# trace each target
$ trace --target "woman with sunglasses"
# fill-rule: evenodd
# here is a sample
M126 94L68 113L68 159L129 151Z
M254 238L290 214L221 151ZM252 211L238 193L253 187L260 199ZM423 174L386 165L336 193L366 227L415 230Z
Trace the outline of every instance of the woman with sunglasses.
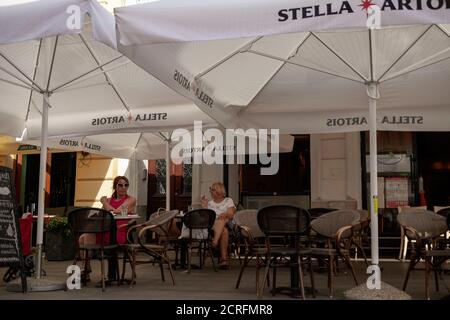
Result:
M216 218L213 229L214 231L214 237L212 241L212 247L219 247L220 255L219 268L224 269L229 269L228 247L229 233L226 225L233 220L236 208L232 199L226 196L224 183L218 182L212 184L209 189L212 198L209 202L207 196L202 196L202 207L211 209L216 212Z
M127 214L135 214L136 198L128 195L127 193L129 185L129 180L124 176L117 176L113 181L113 189L114 191L110 199L105 196L101 197L100 201L103 205L103 209L110 211L114 214L121 214L122 210L126 210ZM116 239L118 244L122 244L126 243L126 235L127 231L126 226L129 222L125 220L116 220L117 230L117 235ZM80 246L84 246L97 243L101 241L101 236L96 237L95 234L84 234L80 236L79 241ZM89 274L91 271L89 260L86 266L88 266L87 270L82 270L82 277L84 281L89 281ZM104 236L104 241L109 243L109 234Z
M136 198L129 195L127 193L129 186L129 181L127 177L123 176L117 176L113 181L113 186L114 192L110 198L103 196L100 200L103 206L103 209L110 211L114 214L121 214L123 209L128 214L134 214L136 206ZM117 230L117 243L122 244L126 243L126 235L127 231L125 227L129 222L125 220L116 220Z

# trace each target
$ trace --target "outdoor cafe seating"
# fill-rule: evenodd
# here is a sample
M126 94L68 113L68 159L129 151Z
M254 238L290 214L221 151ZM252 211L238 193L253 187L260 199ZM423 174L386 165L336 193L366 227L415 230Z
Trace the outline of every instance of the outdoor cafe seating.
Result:
M127 235L127 243L120 246L124 252L121 282L125 281L125 276L126 264L130 263L132 276L130 283L135 285L136 273L136 266L140 264L153 263L159 263L162 281L165 281L164 270L163 264L167 264L173 285L175 285L175 281L170 260L167 253L172 239L170 235L170 227L173 222L174 217L178 214L178 210L160 211L153 213L146 222L128 228ZM138 260L138 253L144 253L151 259L144 259Z
M257 294L260 299L262 297L266 281L268 277L270 268L273 268L273 284L272 295L281 288L277 288L276 277L278 267L289 267L291 272L291 283L289 289L294 295L300 294L301 299L305 300L305 292L303 272L303 259L309 266L313 298L315 294L314 278L311 265L311 248L301 247L300 237L308 234L310 226L310 216L307 210L289 205L274 205L259 209L257 217L259 226L265 235L266 250L265 254L267 261L261 285ZM257 264L256 276L256 280L259 284L259 272L262 264ZM281 240L284 244L280 245Z
M71 210L68 214L68 221L75 240L75 245L77 249L77 253L73 264L77 265L77 260L81 259L81 252L84 252L84 270L87 270L89 265L89 255L94 251L100 252L101 270L101 285L102 291L105 291L105 273L104 262L105 258L111 258L108 263L115 263L115 279L119 286L119 269L117 255L117 251L118 246L116 242L116 224L112 213L103 209L97 208L88 207ZM82 234L94 234L97 238L96 243L79 246L79 239ZM87 284L85 280L83 284Z
M191 266L193 249L197 248L200 262L200 268L204 266L206 252L211 258L214 271L217 271L212 248L212 230L216 216L215 210L202 208L189 211L182 217L183 224L181 238L183 238L187 241L188 261L187 260L188 273L191 273L192 264Z
M406 290L411 271L417 270L416 265L423 259L425 266L425 289L426 299L430 299L429 281L430 273L434 271L436 291L439 291L439 276L442 270L442 264L450 258L450 252L448 240L441 236L450 228L447 224L446 218L431 211L422 210L422 212L417 212L410 214L402 212L398 215L397 219L404 230L406 237L414 244L408 269L403 284L403 290Z
M334 293L334 280L338 259L341 258L351 271L355 284L358 285L358 283L353 265L350 259L350 248L353 242L353 227L359 223L360 219L360 214L354 210L336 210L322 215L311 222L311 230L313 233L311 236L311 244L318 243L324 244L324 247L316 246L312 248L312 255L317 258L325 261L328 268L328 285L330 298L332 298Z
M254 258L257 265L265 265L266 250L264 241L265 235L261 230L258 224L257 218L258 210L254 209L244 209L236 212L234 219L236 223L240 237L241 242L244 246L244 259L241 264L239 273L235 288L238 289L245 269L247 268L251 260ZM256 292L259 293L258 281L256 281Z

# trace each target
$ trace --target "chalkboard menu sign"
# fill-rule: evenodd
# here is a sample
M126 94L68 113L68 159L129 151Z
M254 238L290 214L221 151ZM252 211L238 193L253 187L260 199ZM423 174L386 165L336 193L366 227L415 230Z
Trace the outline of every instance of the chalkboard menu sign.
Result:
M15 202L15 193L14 182L12 178L12 173L10 168L2 167L0 165L0 266L20 267L22 278L22 287L25 292L26 288L26 281L24 269L24 261L22 253L22 246L20 234L20 229L18 216L16 215L17 210Z

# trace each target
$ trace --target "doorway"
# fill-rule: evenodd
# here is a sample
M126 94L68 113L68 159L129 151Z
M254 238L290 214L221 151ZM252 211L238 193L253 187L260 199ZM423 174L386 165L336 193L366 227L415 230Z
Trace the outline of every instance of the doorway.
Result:
M423 179L423 185L425 193L425 197L429 208L433 210L433 206L450 206L450 133L446 132L421 132L416 134L417 142L418 170Z

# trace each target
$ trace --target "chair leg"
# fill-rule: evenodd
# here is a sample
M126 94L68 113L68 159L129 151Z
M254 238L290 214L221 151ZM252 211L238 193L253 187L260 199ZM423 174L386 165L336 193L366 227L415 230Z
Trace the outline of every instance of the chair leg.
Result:
M343 256L344 262L345 262L351 271L355 284L356 285L358 285L358 281L357 280L355 271L353 265L350 260L350 256L344 255Z
M329 265L328 278L329 292L329 296L331 300L333 297L333 287L334 269L334 258L331 254L329 257Z
M261 265L261 258L262 257L258 256L256 258L256 270L255 274L256 278L256 294L258 298L259 296L259 292L260 288L259 283L259 276Z
M131 285L134 285L136 282L136 253L134 250L131 252L130 259L130 264L132 272Z
M401 231L400 238L400 246L399 255L398 259L402 261L403 261L402 258L403 257L404 245L405 236L404 229L401 225L400 228L400 233Z
M216 263L215 265L214 256L212 249L210 245L208 245L208 249L212 262L214 271L217 272Z
M188 273L191 273L191 265L192 249L192 245L190 241L188 244Z
M416 255L414 252L411 257L411 259L408 268L406 276L404 282L402 290L405 291L406 291L407 284L409 279L409 276L411 271L414 267L415 265Z
M240 284L241 280L244 270L248 264L250 260L247 253L244 258L244 260L243 264L241 264L240 272L237 280L235 288L238 289Z
M305 300L304 280L302 268L301 258L302 257L298 256L298 260L299 278L299 284L301 296L302 301L303 300Z
M129 256L128 249L125 249L123 255L122 272L121 278L120 278L122 282L123 282L125 278L126 262L129 261L130 261Z
M429 300L430 300L429 286L429 282L430 264L431 264L430 257L426 257L425 260L425 283L426 299Z
M158 262L160 269L162 281L165 282L165 279L163 267L162 259L160 256L158 259Z
M404 261L406 260L406 256L408 247L408 243L409 241L407 237L405 235L404 238L404 243L402 255L402 259L400 260Z
M104 268L104 255L103 250L100 251L101 259L101 280L102 290L104 293L105 289L105 285Z
M309 266L310 276L312 291L312 295L314 299L316 297L315 292L315 285L313 272L312 263L312 259L313 258L309 257Z
M273 277L272 296L275 296L276 292L276 285L277 271L277 267L276 260L275 258L275 263L273 267ZM270 289L270 285L268 285L269 287Z
M168 257L166 253L164 253L164 255L162 257L164 261L168 264L169 272L171 276L173 286L174 284L175 286L175 282L172 268L170 259Z
M265 286L267 277L268 277L270 265L270 260L268 259L267 261L264 275L263 280L262 286L260 286L259 290L259 294L258 298L262 298L263 293Z

